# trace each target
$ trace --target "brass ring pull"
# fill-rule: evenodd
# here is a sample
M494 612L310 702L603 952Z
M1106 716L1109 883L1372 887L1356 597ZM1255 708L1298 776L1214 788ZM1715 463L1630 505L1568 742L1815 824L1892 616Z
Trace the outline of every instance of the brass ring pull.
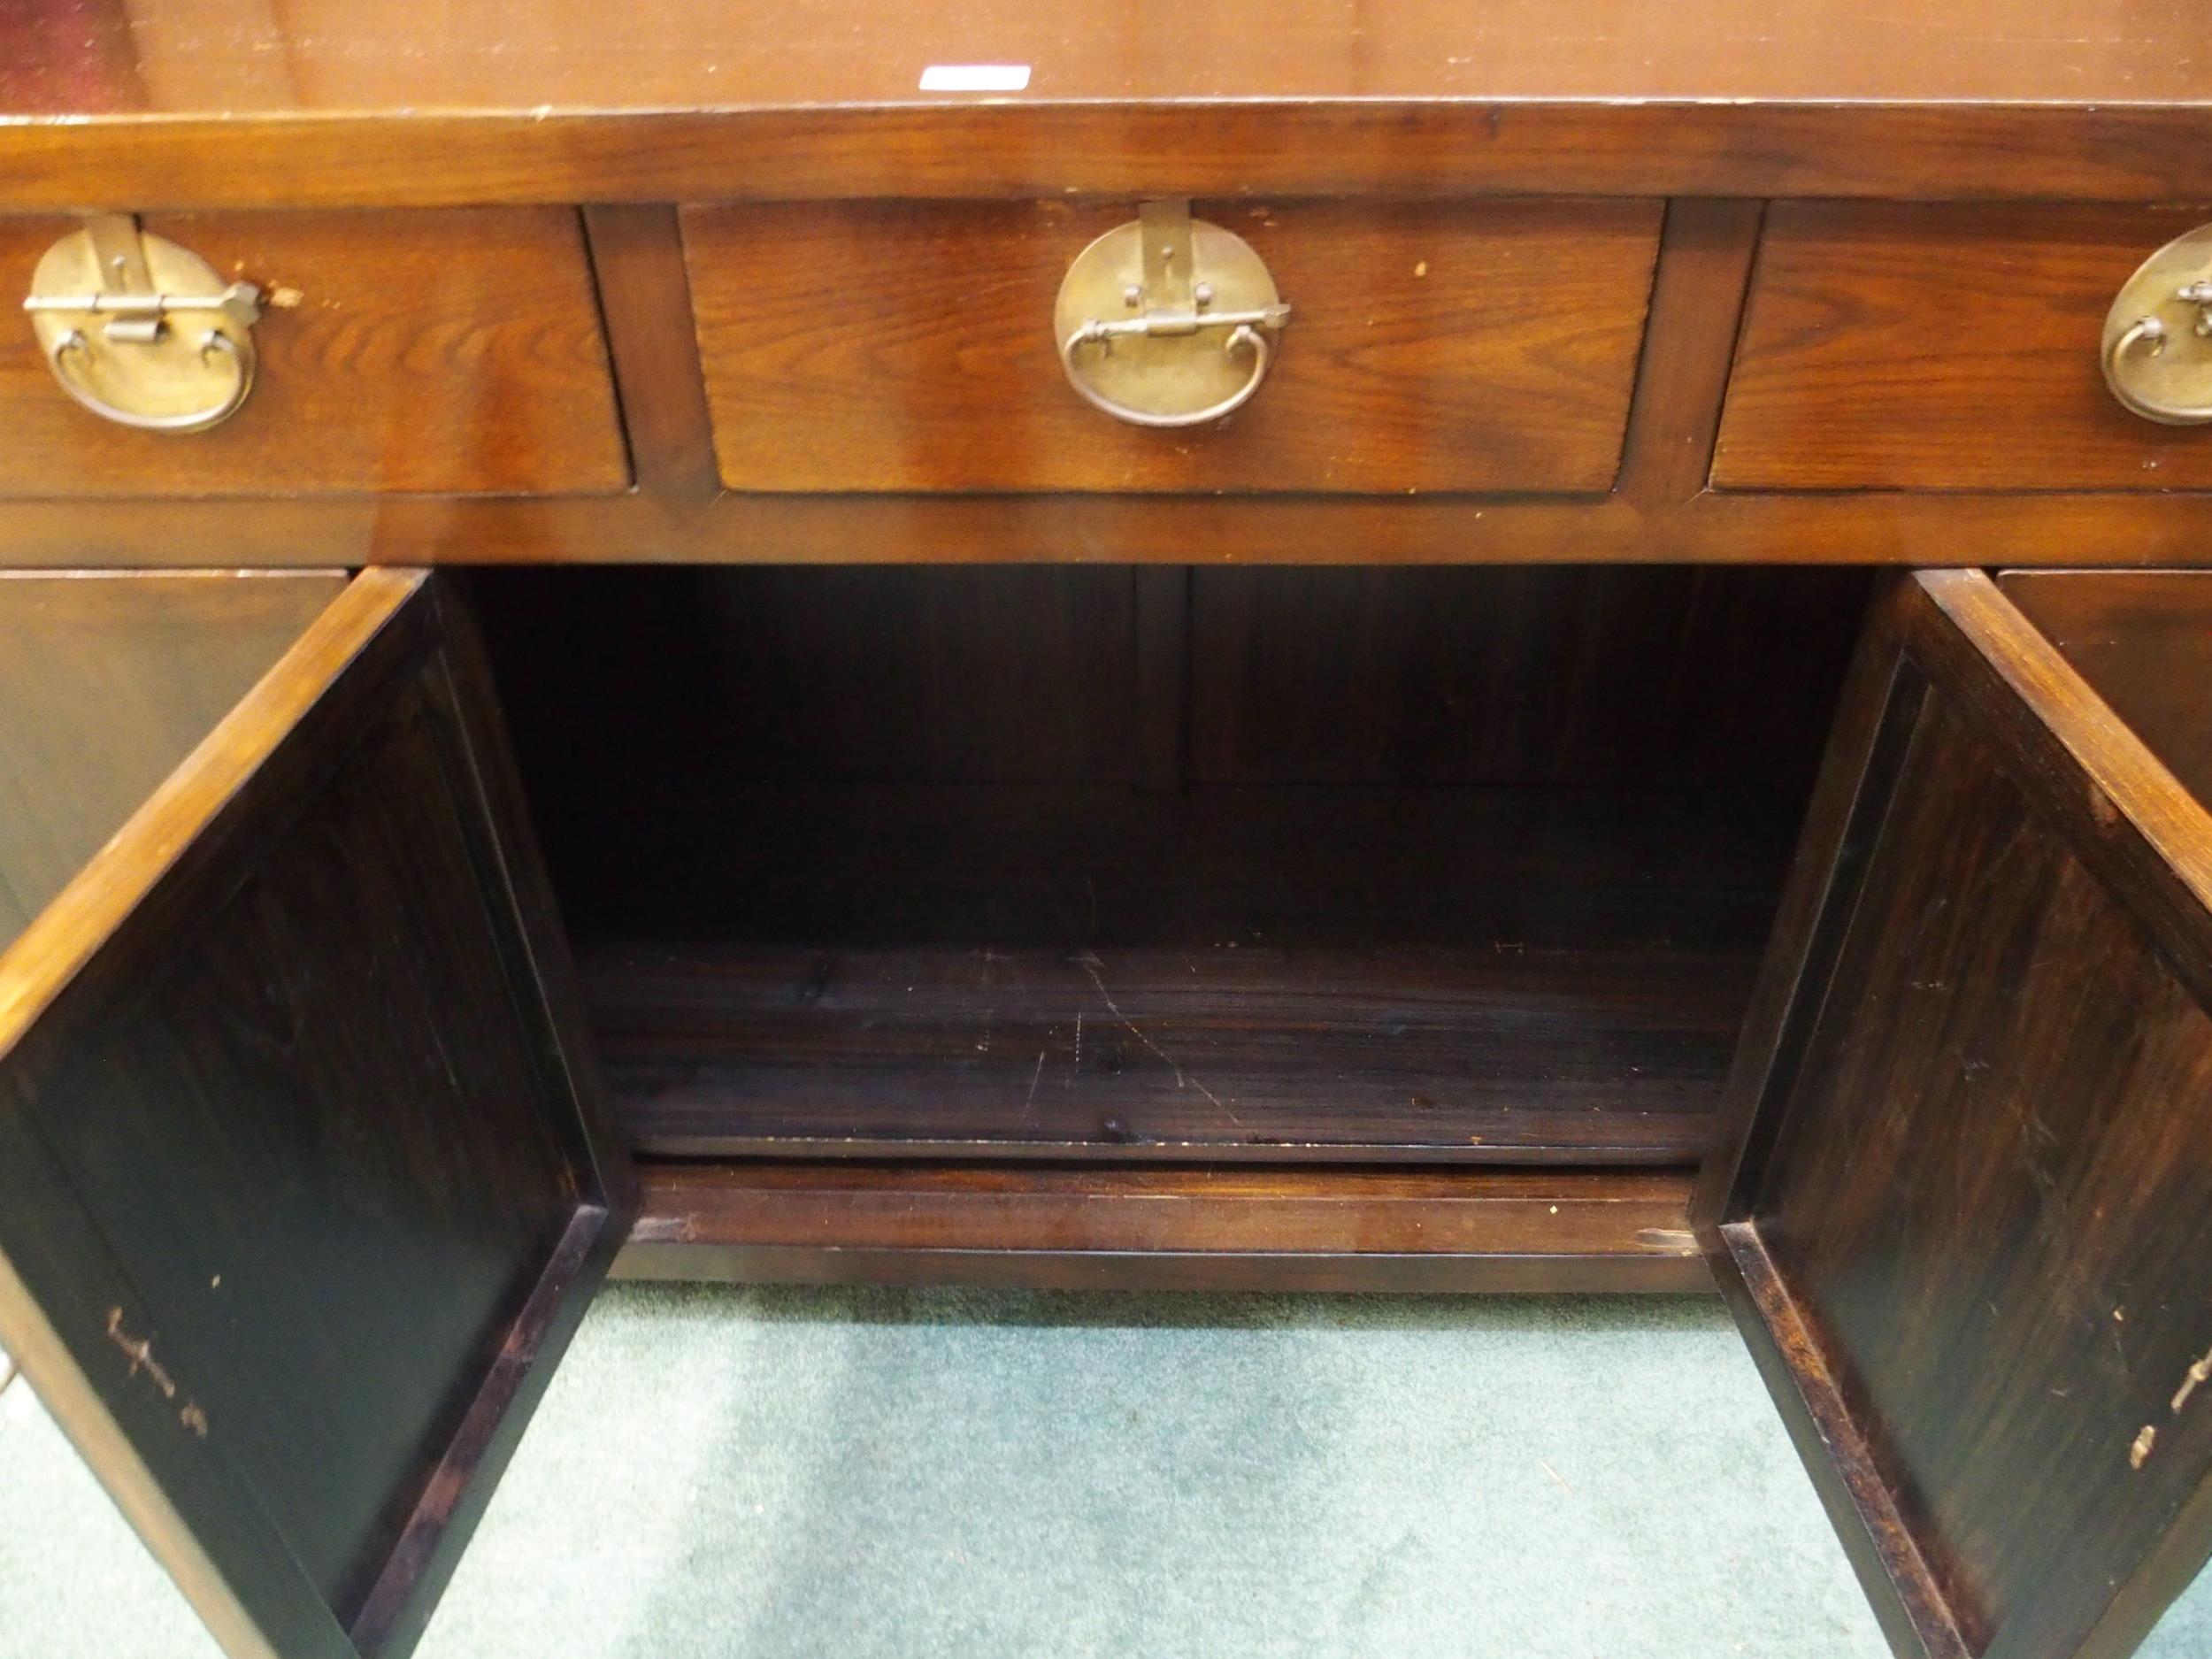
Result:
M232 368L228 391L211 407L153 416L121 407L103 399L88 383L71 370L70 364L82 357L88 360L90 349L82 330L72 327L57 338L49 360L57 380L75 401L96 415L125 426L148 432L174 434L191 433L218 425L234 414L245 402L252 387L252 362L229 336L219 328L208 329L199 344L199 358L204 364L219 357L227 359Z
M2139 351L2141 356L2154 358L2163 355L2170 336L2166 324L2155 316L2140 317L2113 337L2107 349L2104 366L2107 383L2117 400L2133 413L2161 424L2178 426L2212 423L2212 403L2185 404L2154 398L2137 388L2128 368L2130 357Z
M1103 233L1074 257L1055 302L1053 335L1067 381L1088 405L1126 424L1150 429L1186 429L1219 421L1248 403L1270 373L1276 353L1276 337L1292 316L1259 254L1241 238L1218 226L1194 219L1185 200L1141 202L1137 219Z
M2179 426L2212 424L2212 225L2188 233L2152 255L2123 287L2108 312L2102 331L2101 363L2105 380L2115 399L2131 414L2164 426Z
M245 280L225 281L206 260L169 240L145 231L128 215L96 214L50 248L38 264L23 308L53 376L74 403L101 419L146 434L189 434L227 420L244 404L254 385L257 357L253 330L261 315L259 289Z
M1092 322L1069 334L1062 347L1062 364L1071 386L1091 405L1117 419L1133 425L1157 429L1194 426L1222 419L1241 407L1256 393L1271 363L1271 349L1264 334L1250 321L1236 321L1223 347L1233 357L1241 347L1250 351L1253 364L1246 379L1235 391L1211 405L1185 412L1160 414L1118 403L1098 391L1086 380L1078 365L1078 353L1086 344L1102 343L1110 347L1113 339L1123 334L1142 336L1141 329L1118 330L1114 325Z

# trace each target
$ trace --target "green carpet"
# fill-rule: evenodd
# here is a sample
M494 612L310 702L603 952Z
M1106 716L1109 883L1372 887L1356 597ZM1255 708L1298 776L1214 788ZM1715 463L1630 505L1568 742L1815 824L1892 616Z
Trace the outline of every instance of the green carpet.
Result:
M426 1659L998 1659L1002 1656L1316 1655L1316 1659L1881 1659L1886 1651L1726 1314L1715 1300L1193 1298L996 1294L619 1288L601 1298L558 1375L420 1651ZM19 1384L0 1398L0 1659L209 1659L212 1647ZM2200 1659L2212 1649L2212 1577L2144 1649L2157 1659Z

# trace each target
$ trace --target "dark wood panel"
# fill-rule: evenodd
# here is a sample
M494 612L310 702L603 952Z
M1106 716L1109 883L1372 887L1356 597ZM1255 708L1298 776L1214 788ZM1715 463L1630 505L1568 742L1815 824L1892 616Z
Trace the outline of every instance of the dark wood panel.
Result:
M1052 332L1053 301L1070 262L1096 235L1133 216L1127 205L1039 204L832 204L686 209L682 220L722 479L734 488L760 491L912 490L1603 491L1617 468L1656 247L1660 208L1652 203L1214 203L1193 207L1250 241L1295 309L1266 384L1245 411L1206 427L1166 434L1129 427L1086 405L1064 382Z
M2100 365L2103 319L2121 286L2149 253L2206 218L2202 211L2061 207L1972 208L1785 203L1770 208L1714 465L1713 482L1724 488L2178 490L2212 487L2212 446L2204 433L2153 424L2124 410L2105 388Z
M2212 718L2208 717L2208 688L2212 688L2212 580L2184 572L2011 572L1999 580L2003 593L2055 647L2070 665L2200 801L2212 802Z
M511 787L465 629L414 577L371 572L349 588L0 960L0 1336L211 1623L239 1654L403 1654L413 1642L626 1221L625 1166L606 1132L563 956Z
M1701 1141L1865 584L1858 575L1451 572L1365 580L1017 567L982 572L483 572L478 585L571 925L591 949L592 1000L634 1138L664 1153L990 1146L1010 1156L1199 1144L1272 1156L1301 1144L1460 1156L1688 1158ZM1194 726L1237 733L1226 751L1203 738L1187 785L1179 759L1185 680L1200 688ZM1488 698L1458 696L1451 677L1489 656Z
M1211 946L1230 939L1287 946L1498 945L1573 950L1635 945L1731 950L1762 938L1795 826L1795 802L1762 789L1198 788L1182 795L1113 787L757 787L705 791L687 783L648 795L591 798L550 783L536 793L556 878L573 930L584 940L988 947Z
M969 570L482 572L477 580L528 772L549 809L592 813L604 798L710 802L757 781L1144 783L1657 786L1755 781L1782 798L1806 787L1863 606L1868 578L1858 572L1636 570L1167 571L1032 566Z
M1770 777L1783 788L1806 787L1863 607L1867 579L1853 572L1701 573L1684 569L1576 571L1198 571L1194 577L1193 775L1201 782L1663 784Z
M1687 1164L1704 1150L1755 960L1755 949L1549 949L1500 941L1459 947L1299 948L1234 938L1190 949L599 947L585 956L586 990L625 1128L640 1151L656 1156L1219 1156Z
M379 490L433 493L611 492L627 487L628 471L587 257L574 211L558 209L485 209L457 211L149 217L145 226L263 288L267 303L254 334L259 364L254 389L242 411L213 431L181 435L134 432L83 411L56 383L27 326L0 333L0 421L11 436L0 451L0 494L42 496L218 495ZM0 220L0 265L25 284L41 255L73 222L43 217ZM200 562L222 563L221 549L208 548Z
M711 672L710 716L727 722L718 739L703 746L722 774L797 780L1038 782L1133 778L1137 764L1134 583L1127 569L1026 566L957 571L719 572L694 588L692 634Z
M1755 790L1194 789L1184 795L1110 789L956 787L782 789L632 801L615 814L557 810L548 819L572 923L588 943L589 997L632 1133L661 1150L726 1150L769 1139L865 1147L988 1140L1010 1156L1204 1141L1244 1156L1297 1145L1422 1148L1473 1159L1555 1155L1686 1159L1701 1143L1791 837L1789 804Z
M480 573L475 586L529 774L548 801L713 800L748 782L1066 782L1134 778L1140 745L1134 572L1037 565L960 570L789 569Z
M1735 1143L1695 1212L1776 1393L1901 1653L2016 1659L2128 1653L2212 1552L2212 1419L2191 1379L2212 1336L2212 1292L2199 1267L2212 1234L2212 1171L2202 1155L2212 1071L2211 820L1986 580L1947 572L1905 587L1870 646L1732 1087Z
M1686 1174L1632 1171L1408 1173L837 1165L648 1164L641 1214L615 1270L618 1277L812 1282L976 1283L1064 1288L1599 1292L1706 1290L1711 1282L1686 1229Z
M420 787L427 709L401 704L392 733L360 752L295 825L256 850L263 872L247 893L204 921L195 950L127 988L130 1007L100 1022L97 1041L21 1101L159 1320L166 1366L183 1378L319 1591L349 1619L394 1548L426 1474L426 1451L450 1434L455 1379L467 1374L565 1230L579 1197L557 1138L535 1118L534 1056L513 1042L508 987L472 890L475 874L449 800ZM405 956L329 945L382 934L410 941ZM376 1041L362 1041L362 1009L376 1010ZM303 1086L302 1064L342 1073Z
M344 585L331 573L242 580L222 574L44 577L0 573L0 949L4 949L218 724Z

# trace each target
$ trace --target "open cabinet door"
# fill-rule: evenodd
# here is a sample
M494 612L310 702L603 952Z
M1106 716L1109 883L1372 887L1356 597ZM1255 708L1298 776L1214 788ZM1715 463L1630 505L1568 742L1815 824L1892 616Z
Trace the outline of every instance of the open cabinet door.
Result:
M2059 1659L2131 1652L2212 1552L2212 820L2164 736L2212 749L2212 575L2038 577L2076 584L2082 646L2185 717L2167 732L2130 725L2070 652L1981 572L1945 571L1901 580L1878 608L1858 661L1730 1088L1732 1138L1704 1175L1694 1211L1698 1233L1897 1652L1948 1659Z
M603 1118L573 987L473 644L452 600L425 575L378 571L357 576L96 576L0 578L0 1340L231 1655L298 1659L403 1654L416 1640L543 1383L630 1219L629 1175Z

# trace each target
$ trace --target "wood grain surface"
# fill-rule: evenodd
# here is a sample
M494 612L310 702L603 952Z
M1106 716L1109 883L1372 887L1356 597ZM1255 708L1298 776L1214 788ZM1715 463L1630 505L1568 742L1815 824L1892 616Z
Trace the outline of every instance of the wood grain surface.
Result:
M611 34L603 7L580 0L388 10L326 0L273 11L212 0L162 0L129 8L18 4L0 20L1 207L325 205L687 201L754 196L1344 192L1987 196L2187 201L2212 197L2204 65L2187 13L2124 0L1969 0L1933 10L1898 0L1851 9L1816 0L1708 7L1691 19L1655 0L1518 0L1483 6L1426 0L1355 8L1340 0L1230 0L1196 12L1152 5L1082 11L941 0L643 0ZM982 61L1029 67L1019 93L923 94L925 66Z
M1210 784L1356 784L1724 787L1756 779L1790 795L1809 785L1835 693L1857 637L1869 579L1856 572L1649 569L1194 571L1192 574L1191 759L1193 780Z
M490 723L462 706L485 694L465 634L420 576L372 572L348 586L0 959L0 1336L161 1559L236 1655L404 1655L421 1627L627 1218L624 1170L562 1025L564 961Z
M1732 1135L1694 1212L1776 1396L1900 1651L1955 1658L2127 1654L2212 1553L2212 1422L2189 1379L2212 1341L2212 1292L2200 1271L2212 1198L2201 1148L2212 1065L2212 918L2205 907L2212 820L2044 637L1978 572L1932 572L1900 588L1866 651L1731 1090Z
M81 572L65 575L0 574L0 950L30 922L278 660L343 586L341 575L307 572L247 580L212 572L178 575Z
M622 1278L810 1282L969 1283L1059 1288L1462 1292L1692 1292L1710 1288L1706 1269L1685 1227L1689 1177L1682 1172L1486 1171L1429 1174L1346 1171L1101 1170L841 1164L645 1164L642 1210L615 1271Z
M265 315L253 332L259 364L254 388L240 413L213 430L184 435L136 433L84 411L56 383L27 326L0 329L0 495L50 496L220 495L381 491L424 493L612 492L628 486L628 468L588 261L575 213L559 209L483 209L460 211L148 217L144 226L265 290ZM0 270L25 294L40 256L73 222L39 217L0 220Z
M1932 566L1972 553L2009 566L2188 567L2212 565L2203 491L1705 493L1684 501L1489 495L918 495L649 494L601 497L351 497L118 501L17 500L0 514L0 558L12 568L204 567L211 560L251 567L588 565L1002 565L1011 562L1190 564L1194 556L1248 565L1657 565Z
M2152 104L2202 96L2208 82L2180 19L2123 0L1962 0L1933 15L1905 0L1876 0L1847 12L1820 0L1720 4L1686 24L1670 7L1607 0L1504 0L1473 9L1452 0L1397 0L1382 9L1330 0L1227 0L1199 14L1149 3L1071 13L987 0L638 0L618 41L595 0L515 0L497 12L449 5L404 17L336 0L295 0L281 10L241 10L220 0L155 0L127 20L110 13L11 12L4 107L21 113L304 111L740 108L895 101L955 107L981 101L979 92L920 95L919 72L929 64L1018 63L1033 70L1026 95L1040 101L1485 98L2016 101L2132 99Z
M2212 582L2192 572L2008 572L1998 585L2078 675L2198 800L2212 803L2212 718L2208 718L2208 686L2212 684Z
M2208 217L2202 211L2073 207L1972 208L1786 203L1770 207L1713 466L1714 484L1728 489L2201 490L2212 485L2212 433L2154 424L2123 409L2105 386L2100 364L2104 319L2121 287L2146 257Z
M722 480L742 490L1603 491L1617 468L1659 232L1656 203L1194 204L1255 246L1294 311L1265 384L1244 411L1207 427L1163 432L1132 427L1084 404L1064 380L1052 323L1055 296L1072 258L1098 234L1133 216L1126 205L774 204L686 210L684 233Z
M1730 569L1214 569L1022 565L960 567L479 571L473 580L532 783L546 801L585 812L634 796L709 799L746 780L800 784L1546 785L1675 788L1753 780L1793 789L1808 780L1859 627L1870 580L1864 572Z
M585 956L586 991L626 1132L641 1154L663 1156L892 1156L1673 1164L1694 1163L1707 1143L1755 961L1755 949L1528 949L1510 941L1460 947L1285 948L1248 938L1191 948L1014 949L599 946Z

